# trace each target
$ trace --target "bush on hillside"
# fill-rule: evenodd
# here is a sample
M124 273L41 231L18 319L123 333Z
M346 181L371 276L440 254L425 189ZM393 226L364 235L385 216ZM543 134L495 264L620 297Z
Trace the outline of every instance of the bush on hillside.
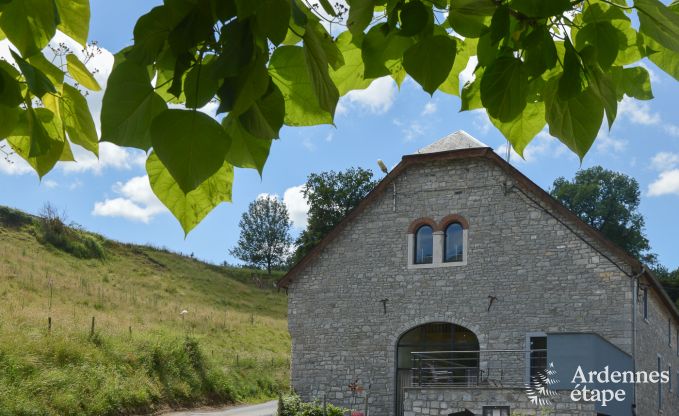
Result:
M37 226L36 234L37 238L41 243L50 245L58 249L66 252L76 257L86 259L101 259L105 257L104 249L99 241L92 236L82 231L66 225L66 214L59 211L49 203L43 207Z
M22 212L21 211L6 207L0 207L0 224L1 224L7 227L18 228L23 226L28 225L33 223L33 218L29 215Z
M279 397L278 416L343 416L347 410L327 403L324 413L323 405L317 402L310 403L302 402L299 396L292 394Z

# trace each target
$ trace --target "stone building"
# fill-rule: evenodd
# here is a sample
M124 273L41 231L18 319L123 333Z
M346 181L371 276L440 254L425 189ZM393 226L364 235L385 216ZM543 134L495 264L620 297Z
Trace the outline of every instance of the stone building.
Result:
M278 283L289 295L289 328L292 340L292 387L306 400L322 399L376 416L453 415L507 416L512 415L679 415L679 313L655 277L643 265L580 220L492 150L464 132L457 132L404 158L353 211ZM576 378L578 370L599 372L592 380ZM654 382L657 370L670 373L670 379Z

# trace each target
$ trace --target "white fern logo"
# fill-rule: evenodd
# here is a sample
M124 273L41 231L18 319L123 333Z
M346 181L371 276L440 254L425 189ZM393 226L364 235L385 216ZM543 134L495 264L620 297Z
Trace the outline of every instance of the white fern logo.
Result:
M552 361L545 370L541 371L536 375L531 377L530 383L526 385L526 394L532 404L539 406L547 406L552 405L552 399L558 396L558 392L549 388L551 386L561 382L556 378L557 372Z

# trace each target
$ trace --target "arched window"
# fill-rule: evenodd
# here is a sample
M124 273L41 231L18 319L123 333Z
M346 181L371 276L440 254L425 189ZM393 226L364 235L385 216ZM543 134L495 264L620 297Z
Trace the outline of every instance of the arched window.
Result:
M414 264L431 264L433 261L433 230L431 226L427 225L422 225L417 230L415 234L414 255Z
M459 223L455 222L448 225L445 230L444 240L443 261L446 262L463 262L464 244L464 233L463 226Z

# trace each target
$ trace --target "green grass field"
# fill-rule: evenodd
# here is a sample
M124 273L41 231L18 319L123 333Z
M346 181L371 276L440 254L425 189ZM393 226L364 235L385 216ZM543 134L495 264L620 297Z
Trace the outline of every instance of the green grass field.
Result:
M81 259L56 247L41 237L39 219L0 206L0 415L115 415L142 414L166 407L183 407L204 404L248 402L277 396L277 391L287 389L290 341L287 331L285 294L276 292L272 284L280 275L256 284L251 281L255 271L214 266L160 249L118 243L78 230L68 230L67 235L94 241L103 253L104 259Z

